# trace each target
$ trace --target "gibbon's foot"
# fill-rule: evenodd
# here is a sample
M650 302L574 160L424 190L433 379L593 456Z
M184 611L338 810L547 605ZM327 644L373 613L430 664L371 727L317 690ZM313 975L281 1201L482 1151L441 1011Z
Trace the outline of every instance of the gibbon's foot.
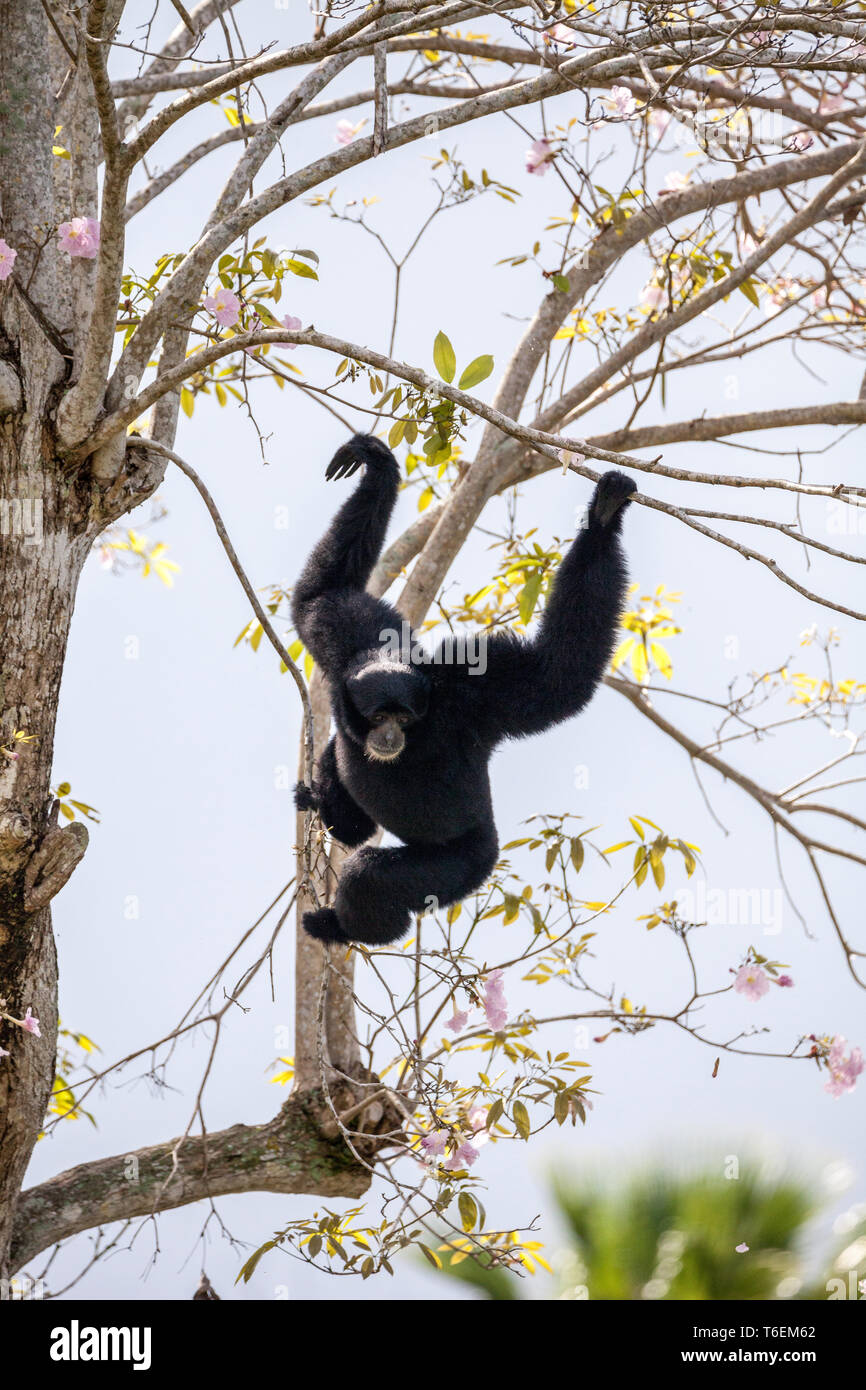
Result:
M393 471L396 476L399 471L396 460L392 452L381 440L371 435L357 434L337 449L326 469L326 481L352 476L362 464L378 471Z
M295 787L294 792L294 801L297 810L302 812L319 810L319 804L318 799L312 789L302 782L298 782Z
M305 913L303 917L303 928L311 937L324 943L347 943L348 939L342 931L337 914L332 908L322 908L315 911Z
M603 526L608 526L618 513L628 505L631 497L638 490L635 482L627 475L617 470L611 470L602 475L596 487L591 504L590 511L591 518Z

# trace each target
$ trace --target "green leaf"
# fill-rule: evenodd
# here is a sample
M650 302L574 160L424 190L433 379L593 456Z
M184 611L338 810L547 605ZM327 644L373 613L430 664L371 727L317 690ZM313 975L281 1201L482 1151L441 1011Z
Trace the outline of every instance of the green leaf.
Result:
M525 625L529 622L538 600L541 590L543 577L541 570L536 570L526 579L521 595L519 605L519 615L521 620Z
M461 390L469 390L491 375L494 367L494 359L490 354L485 354L474 359L464 370L459 380L458 385Z
M318 276L316 272L312 267L301 261L293 258L288 258L284 263L285 268L289 270L294 274L302 278L309 278L314 280L318 280Z
M575 872L579 873L584 863L585 849L582 839L576 837L571 839L571 859Z
M475 1201L470 1193L464 1191L459 1194L458 1203L463 1230L468 1233L474 1229L478 1221L478 1209Z
M564 293L568 292L570 289L570 283L567 277L560 274L552 275L552 282L556 289Z
M531 1127L528 1113L523 1103L519 1101L515 1101L513 1107L513 1119L519 1135L524 1140L528 1140L530 1136Z
M752 279L747 279L741 283L738 287L740 291L755 307L759 307L759 299Z
M452 344L446 335L441 331L437 333L434 343L433 359L436 369L442 379L449 383L453 380L456 368L456 357Z

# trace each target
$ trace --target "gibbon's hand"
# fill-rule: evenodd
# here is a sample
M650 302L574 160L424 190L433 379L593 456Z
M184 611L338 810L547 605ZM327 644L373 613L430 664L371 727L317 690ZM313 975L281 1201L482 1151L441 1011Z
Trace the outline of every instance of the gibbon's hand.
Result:
M629 476L617 470L611 470L602 475L597 484L591 501L589 515L590 522L607 528L615 519L621 519L622 512L629 504L631 497L637 490L637 486Z
M355 473L362 464L375 471L380 471L384 469L397 471L396 461L391 451L382 441L371 435L355 435L352 439L340 446L328 464L325 475L327 480L343 479Z
M296 808L300 812L304 812L309 811L318 812L319 808L319 800L314 791L303 782L298 782L295 787L294 792L294 800Z

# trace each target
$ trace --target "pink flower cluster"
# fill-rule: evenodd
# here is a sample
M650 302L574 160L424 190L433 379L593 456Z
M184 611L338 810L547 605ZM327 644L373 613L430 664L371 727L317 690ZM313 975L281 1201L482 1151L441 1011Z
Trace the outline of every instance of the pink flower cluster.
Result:
M733 989L752 1001L756 1001L763 997L769 990L770 982L768 975L760 966L747 964L743 966L736 972Z
M8 245L4 238L0 238L0 281L5 281L12 272L17 255L17 251Z
M496 969L487 976L483 998L483 1006L488 1023L494 1032L501 1031L507 1023L509 1011L507 1001L504 995L504 975L502 969Z
M554 154L550 141L546 138L540 138L534 142L526 152L525 159L526 170L529 174L538 175L545 175Z
M232 291L220 286L211 294L206 296L203 302L204 306L214 317L219 325L223 327L231 327L237 322L240 314L240 301L237 295Z
M854 1089L857 1079L866 1067L860 1047L854 1047L846 1056L846 1038L837 1034L833 1039L827 1059L830 1076L824 1087L825 1091L837 1098Z
M32 1013L32 1008L28 1006L23 1019L17 1019L5 1012L0 1012L0 1018L19 1027L24 1031L36 1037L41 1037L39 1021ZM10 1052L0 1046L0 1058L9 1056Z
M504 973L500 968L490 972L486 978L482 998L482 1004L488 1023L494 1032L501 1031L507 1023L509 1012L508 1004L504 994ZM469 1015L468 1010L458 1010L455 1003L453 1016L443 1025L456 1034L461 1032L467 1025Z
M68 221L60 224L58 228L58 240L60 249L67 252L71 258L94 259L97 255L100 245L101 231L99 221L90 217L75 217Z
M479 1106L474 1108L469 1115L469 1122L472 1132L471 1138L463 1138L442 1166L451 1172L470 1167L478 1160L480 1148L488 1141L489 1136L485 1129L487 1118L487 1108ZM445 1153L449 1138L449 1132L443 1128L424 1135L421 1140L420 1147L426 1159L440 1158Z

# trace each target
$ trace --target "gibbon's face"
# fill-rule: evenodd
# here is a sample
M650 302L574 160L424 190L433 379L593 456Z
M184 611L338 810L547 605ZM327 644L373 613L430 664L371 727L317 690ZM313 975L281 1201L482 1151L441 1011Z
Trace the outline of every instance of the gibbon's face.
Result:
M392 762L399 758L406 745L406 731L421 720L427 712L429 693L429 680L424 673L404 662L391 660L379 652L371 652L358 658L346 682L346 692L353 707L367 728L363 733L366 756L373 762Z
M368 758L374 761L391 762L398 758L404 749L406 741L405 728L417 721L411 712L404 710L380 710L373 714L370 728L365 741L365 751Z

